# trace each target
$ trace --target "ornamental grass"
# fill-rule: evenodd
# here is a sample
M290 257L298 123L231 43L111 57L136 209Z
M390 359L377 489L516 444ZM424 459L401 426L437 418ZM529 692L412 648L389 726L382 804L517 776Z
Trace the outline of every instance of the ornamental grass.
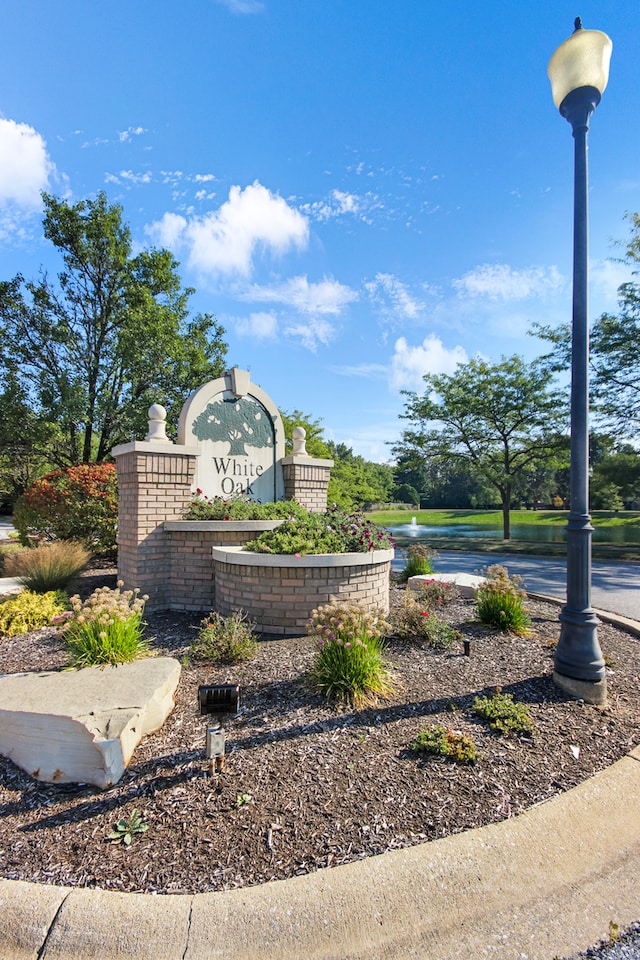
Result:
M478 588L476 600L479 620L485 625L504 632L519 635L527 635L530 630L530 618L524 607L526 593L522 588L522 578L516 575L510 577L506 568L500 565L492 565L486 571L486 581Z
M65 589L69 584L87 565L91 556L90 552L82 543L71 541L55 541L50 543L44 543L34 548L23 549L6 556L4 567L5 576L16 578L28 589L38 593Z
M393 695L397 686L392 677L384 654L389 626L381 612L371 612L359 604L334 602L315 609L307 625L307 633L316 639L316 653L309 677L310 685L328 698L351 705L358 709Z
M62 632L69 649L72 666L79 667L102 665L116 665L136 660L149 655L149 640L144 637L143 611L147 597L140 597L138 588L132 591L122 591L123 583L119 582L115 590L105 587L95 590L84 604L77 595L71 598L71 611L57 620L63 623Z

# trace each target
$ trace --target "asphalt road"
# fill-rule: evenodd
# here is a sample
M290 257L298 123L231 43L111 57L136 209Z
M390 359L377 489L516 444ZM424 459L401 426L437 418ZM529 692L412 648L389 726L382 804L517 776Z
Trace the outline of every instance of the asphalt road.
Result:
M566 600L566 562L564 558L553 558L508 554L439 551L435 566L436 571L444 573L478 573L491 564L500 564L506 567L510 574L517 574L523 577L525 590ZM640 563L594 561L592 565L592 606L597 609L618 614L640 621ZM394 560L394 569L402 569L404 562L401 557Z

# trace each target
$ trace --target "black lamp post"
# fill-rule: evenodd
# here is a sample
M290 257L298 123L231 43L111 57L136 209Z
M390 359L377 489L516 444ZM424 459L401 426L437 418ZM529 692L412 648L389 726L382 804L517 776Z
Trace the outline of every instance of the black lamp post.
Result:
M589 448L588 415L589 397L588 286L587 161L587 134L589 121L607 84L612 43L608 36L600 31L583 29L577 17L574 32L552 55L548 68L554 102L572 127L575 144L572 357L571 394L570 506L567 530L567 601L560 615L561 631L555 657L554 681L571 694L591 703L604 703L606 699L605 666L597 636L598 621L591 606L591 539L593 530L589 513Z

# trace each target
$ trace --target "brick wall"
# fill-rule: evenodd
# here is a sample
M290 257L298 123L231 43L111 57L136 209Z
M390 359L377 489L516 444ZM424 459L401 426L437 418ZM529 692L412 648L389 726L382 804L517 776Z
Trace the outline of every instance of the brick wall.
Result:
M242 608L262 633L295 635L303 632L314 607L334 600L360 602L370 609L379 609L387 613L389 608L389 586L390 564L393 551L378 551L373 554L345 555L343 564L334 556L326 560L326 566L321 565L323 557L289 558L287 566L273 566L274 557L252 558L246 553L238 563L231 553L214 551L216 594L216 609L226 616Z

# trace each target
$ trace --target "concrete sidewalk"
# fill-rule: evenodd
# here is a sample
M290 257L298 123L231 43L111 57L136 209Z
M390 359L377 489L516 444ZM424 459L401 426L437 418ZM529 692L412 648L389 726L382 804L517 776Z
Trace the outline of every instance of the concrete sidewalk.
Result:
M63 888L0 879L0 957L5 960L174 960L447 960L474 958L546 960L570 955L608 937L610 921L622 929L640 918L640 748L580 786L512 820L301 877L249 888L192 896L152 896Z

